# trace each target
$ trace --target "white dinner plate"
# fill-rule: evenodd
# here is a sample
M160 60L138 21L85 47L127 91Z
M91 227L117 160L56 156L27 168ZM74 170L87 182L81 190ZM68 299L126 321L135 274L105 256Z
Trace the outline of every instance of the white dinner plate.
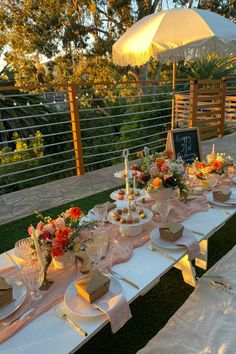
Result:
M67 308L75 315L82 317L95 317L99 316L104 315L104 313L98 309L97 309L92 305L94 304L89 304L86 300L79 296L76 289L75 284L78 279L77 280L70 284L67 288L64 297L64 303ZM123 294L122 293L122 288L120 283L116 278L112 277L110 277L111 281L110 284L110 288L111 292L117 295Z
M159 247L168 249L175 250L186 248L186 246L182 245L178 245L173 242L171 242L164 240L160 238L159 228L156 228L151 232L150 237L153 244ZM183 235L187 236L190 232L188 229L184 228Z
M227 202L223 202L217 201L213 199L213 195L212 192L207 193L206 197L208 201L209 202L213 204L218 206L231 207L236 207L236 191L234 190L232 190L232 193L230 198ZM232 204L231 202L232 199ZM232 198L233 196L233 200Z
M10 303L0 308L0 320L2 320L10 315L18 309L23 303L27 295L27 289L25 285L20 281L8 281L8 283L12 285L13 289L13 298L14 300Z

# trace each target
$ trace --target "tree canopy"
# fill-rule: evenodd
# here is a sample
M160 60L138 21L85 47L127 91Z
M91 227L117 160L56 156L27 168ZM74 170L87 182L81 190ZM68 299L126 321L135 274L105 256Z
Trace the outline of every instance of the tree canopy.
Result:
M107 81L120 79L123 74L131 73L135 77L140 78L140 73L144 72L143 69L117 68L111 63L111 48L114 43L133 23L147 15L155 12L162 7L162 0L39 0L0 0L0 53L4 51L5 59L15 73L16 84L29 84L42 83L54 80L58 82L67 81ZM235 17L236 5L235 0L194 0L173 0L168 2L170 6L198 7L215 11L229 18Z

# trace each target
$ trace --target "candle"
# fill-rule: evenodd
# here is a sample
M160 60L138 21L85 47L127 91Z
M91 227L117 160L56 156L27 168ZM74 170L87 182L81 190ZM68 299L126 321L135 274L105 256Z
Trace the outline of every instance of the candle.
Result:
M215 156L215 144L212 145L212 150L211 155L214 156Z
M128 164L128 157L129 153L128 149L124 149L123 152L123 156L125 159L125 174L127 177L129 169Z
M135 193L136 187L136 178L134 175L133 180L133 189Z
M128 197L129 193L129 181L128 177L125 178L126 182L126 194Z
M32 232L32 236L34 241L35 248L38 260L42 265L43 269L45 266L44 257L43 257L38 241L34 227L31 225Z

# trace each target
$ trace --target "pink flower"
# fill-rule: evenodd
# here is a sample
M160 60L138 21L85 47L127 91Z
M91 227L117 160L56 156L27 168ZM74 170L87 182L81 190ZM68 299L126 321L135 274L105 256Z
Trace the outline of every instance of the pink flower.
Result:
M59 217L56 219L55 220L54 224L57 230L59 230L65 227L65 222L63 218Z
M28 229L28 233L31 237L33 231L32 226L29 226Z
M165 162L164 162L161 167L161 171L164 172L168 172L169 167L167 163Z
M43 227L43 222L41 221L39 222L38 223L36 227L37 230L41 231Z
M53 235L55 230L52 224L47 224L44 226L44 230L48 233Z
M154 164L151 168L150 171L152 176L155 177L158 175L158 169L157 165Z

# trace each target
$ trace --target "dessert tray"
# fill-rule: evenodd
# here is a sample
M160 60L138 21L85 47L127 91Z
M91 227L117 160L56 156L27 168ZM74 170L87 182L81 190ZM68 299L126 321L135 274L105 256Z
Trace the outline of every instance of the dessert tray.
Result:
M128 175L126 175L124 170L119 170L121 171L118 171L114 173L114 177L124 179L127 177L130 179L134 178L132 177L137 177L140 173L139 171L133 170L129 170L127 174Z
M128 197L125 193L125 189L120 189L115 191L110 194L110 198L116 201L128 201L128 200L132 202L133 201L138 200L144 197L145 197L146 193L144 190L140 189L135 189L135 191L134 192L132 188L130 188L131 192L129 196Z
M66 308L74 315L75 315L83 317L95 317L104 315L104 313L95 307L95 305L89 303L79 295L78 294L76 289L75 284L80 278L70 284L67 288L64 297L64 303ZM110 285L109 289L113 294L118 295L122 294L122 288L120 282L115 278L111 276L109 276L111 281L110 280ZM102 300L103 296L102 296L98 300Z
M126 207L122 209L117 209L119 208L114 209L108 214L107 218L111 223L116 225L119 226L121 234L125 235L126 236L136 236L140 234L143 228L143 225L147 224L152 218L153 214L149 209L143 207L135 206L137 207L133 206L131 208L131 215L132 216L128 215L128 208Z

